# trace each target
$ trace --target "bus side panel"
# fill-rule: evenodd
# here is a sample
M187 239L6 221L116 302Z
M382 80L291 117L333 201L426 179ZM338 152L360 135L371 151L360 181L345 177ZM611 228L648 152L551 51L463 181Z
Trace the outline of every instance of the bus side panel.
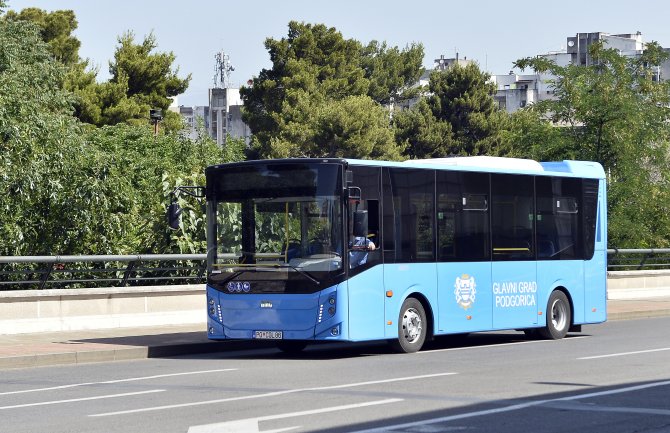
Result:
M383 264L385 291L393 291L393 297L386 297L385 308L385 338L398 338L398 322L400 309L405 299L412 293L420 293L430 302L426 309L427 316L433 314L437 321L437 276L436 263L400 263L396 264ZM430 333L435 331L431 328Z
M585 288L585 314L584 323L597 323L604 322L607 317L607 308L606 299L607 295L606 288L606 271L607 255L606 251L600 250L596 250L592 260L585 262L584 282Z
M492 323L491 262L465 262L463 263L438 263L437 267L438 277L438 298L439 312L436 312L437 317L437 328L436 333L455 333L481 331L491 329Z
M364 271L348 280L348 319L349 339L353 341L384 339L384 301L385 295L384 284L383 265L378 265Z
M538 312L542 312L542 315L538 317L538 324L544 327L547 313L546 311L549 297L554 289L558 287L564 287L568 292L573 304L573 319L574 323L582 323L584 319L584 262L581 260L545 260L537 262L538 304Z
M493 316L493 329L509 329L535 327L538 322L538 297L537 270L535 261L498 261L492 263Z

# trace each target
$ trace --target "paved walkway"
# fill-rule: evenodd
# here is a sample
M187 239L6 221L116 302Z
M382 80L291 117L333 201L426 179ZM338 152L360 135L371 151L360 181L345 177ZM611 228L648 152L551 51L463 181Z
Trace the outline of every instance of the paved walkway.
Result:
M183 326L170 326L79 331L34 334L0 335L0 369L122 360L138 359L247 349L251 347L251 343L242 341L214 342L207 339L204 325L185 325ZM621 320L670 316L670 296L656 298L608 301L608 320Z

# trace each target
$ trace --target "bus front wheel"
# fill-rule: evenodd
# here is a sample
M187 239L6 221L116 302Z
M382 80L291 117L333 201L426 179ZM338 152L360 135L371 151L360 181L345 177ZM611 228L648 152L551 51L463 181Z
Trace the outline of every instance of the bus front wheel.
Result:
M398 336L397 340L392 341L392 346L396 351L406 353L411 353L419 351L425 342L428 324L425 311L423 306L416 298L407 298L403 303L400 310L398 322Z
M546 339L560 339L566 336L571 324L571 308L567 296L559 290L555 290L551 295L549 299L546 311L546 326L538 329L539 334Z

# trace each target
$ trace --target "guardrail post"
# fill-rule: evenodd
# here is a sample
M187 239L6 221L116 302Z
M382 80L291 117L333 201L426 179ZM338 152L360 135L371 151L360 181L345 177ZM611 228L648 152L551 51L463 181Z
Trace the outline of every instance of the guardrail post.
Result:
M652 254L648 253L644 255L643 256L637 269L640 270L642 270L647 260L648 259L652 256L650 255Z
M39 288L40 290L44 289L44 288L47 283L51 273L54 267L54 263L49 263L44 270L45 271L41 271L40 284Z
M136 261L130 261L127 266L121 283L121 286L127 286L127 283L131 276L131 275L135 268L137 263Z
M198 274L198 278L201 282L204 278L205 273L207 269L207 261L205 260L200 268L200 270Z

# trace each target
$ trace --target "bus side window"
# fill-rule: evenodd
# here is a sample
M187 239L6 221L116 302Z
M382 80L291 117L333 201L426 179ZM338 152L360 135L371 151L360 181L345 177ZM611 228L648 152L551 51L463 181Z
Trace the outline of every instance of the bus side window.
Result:
M438 261L478 261L490 259L489 228L489 175L485 173L446 171L437 173L437 223Z
M534 180L533 176L521 175L493 174L491 178L492 197L491 204L492 240L493 260L535 260L534 235Z

